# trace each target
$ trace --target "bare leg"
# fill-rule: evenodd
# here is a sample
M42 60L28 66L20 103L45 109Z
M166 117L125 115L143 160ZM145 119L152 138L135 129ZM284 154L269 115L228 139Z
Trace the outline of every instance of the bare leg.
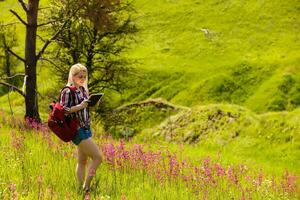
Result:
M96 172L97 168L101 162L102 160L102 155L98 147L93 141L91 138L88 138L88 139L81 141L79 145L78 146L81 151L86 155L90 157L92 160L91 164L89 168L88 174L85 180L84 187L85 190L87 190L90 188L90 184L92 179Z
M78 182L81 187L84 182L86 170L87 160L88 157L87 156L81 149L81 148L78 147L77 149L78 151L78 162L76 167L76 171Z

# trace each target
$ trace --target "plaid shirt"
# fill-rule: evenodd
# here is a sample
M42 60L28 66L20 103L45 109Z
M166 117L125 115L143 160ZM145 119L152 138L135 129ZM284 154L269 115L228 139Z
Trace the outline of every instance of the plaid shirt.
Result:
M71 107L80 104L83 100L88 98L88 96L86 90L81 86L80 88L75 91L75 102L71 102L73 101L71 94L71 90L69 88L65 88L61 93L60 103L64 108L66 112L70 111ZM69 114L73 117L76 117L79 121L79 125L81 128L90 126L90 120L89 111L88 106L87 108L79 110L79 111Z

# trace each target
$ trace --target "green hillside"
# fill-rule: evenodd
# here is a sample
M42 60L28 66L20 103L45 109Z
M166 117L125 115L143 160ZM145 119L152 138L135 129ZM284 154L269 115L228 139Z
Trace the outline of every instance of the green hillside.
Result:
M192 109L186 109L182 110L176 114L167 118L160 124L151 129L144 130L137 138L143 141L155 141L160 140L179 143L189 143L192 147L195 143L201 149L209 149L209 152L221 152L224 156L232 158L239 157L239 159L251 160L260 163L268 163L267 166L274 170L276 165L279 169L285 163L289 163L287 168L294 170L300 165L299 152L300 143L299 108L291 112L271 113L259 115L255 114L249 110L239 106L234 106L227 104L214 104L212 105L195 107Z
M134 61L134 78L128 78L130 87L120 94L114 91L100 91L106 93L99 108L91 108L93 139L106 155L105 160L97 176L93 187L92 198L113 199L192 199L197 197L201 199L299 199L300 151L300 5L297 1L261 0L238 1L234 0L155 0L132 0L135 10L132 18L140 31L134 37L136 43L128 45L129 49L122 55ZM16 193L23 199L41 199L40 195L44 194L45 199L80 199L87 198L76 188L73 170L76 162L76 146L69 144L64 144L45 127L37 131L31 129L29 124L24 123L25 105L23 97L11 90L7 94L0 84L0 146L3 150L0 154L0 178L0 199L13 199ZM37 67L37 82L40 117L44 123L48 119L49 102L56 99L60 89L66 82L60 82L48 63L39 61ZM24 18L24 14L17 0L0 1L0 23L12 23L18 21L8 10L13 8ZM20 55L24 55L24 27L17 23L17 33L20 44L13 50ZM171 173L175 166L181 166L182 180ZM15 73L23 73L24 67L22 62L16 64ZM219 182L205 182L211 174L210 169ZM47 7L49 0L41 0L42 7ZM39 30L38 34L45 36L48 30ZM37 49L41 48L43 42L38 40ZM192 175L186 176L187 170L191 170ZM126 161L125 155L130 155Z
M162 97L174 103L189 106L211 103L224 102L243 105L257 112L265 112L271 110L291 110L299 105L299 97L297 93L299 86L299 58L300 43L299 38L300 34L300 5L292 1L219 1L215 0L205 1L170 1L160 0L154 1L134 1L137 8L137 21L141 29L138 38L138 42L129 53L129 56L135 58L140 62L139 66L148 81L142 86L148 90L142 95L136 95L138 100L146 98Z
M292 1L229 1L222 1L212 0L208 1L176 0L171 1L159 0L154 2L147 0L133 1L136 11L134 18L140 30L136 37L137 43L127 52L127 56L138 61L136 67L141 78L132 81L136 86L133 90L127 91L122 97L127 102L133 102L145 100L149 98L164 98L172 103L187 106L192 106L213 103L228 103L239 104L259 113L270 111L292 110L300 105L300 83L299 68L300 58L299 54L300 46L300 5ZM6 22L16 21L14 16L9 12L8 8L15 8L22 16L22 11L18 3L12 0L7 0L0 3L1 13L0 18ZM52 84L48 85L53 79L49 80L48 71L43 67L47 64L39 62L39 88L42 94L47 94ZM24 35L19 24L20 54L22 54ZM6 101L8 97L2 97L0 101ZM41 5L46 5L48 1L42 1Z

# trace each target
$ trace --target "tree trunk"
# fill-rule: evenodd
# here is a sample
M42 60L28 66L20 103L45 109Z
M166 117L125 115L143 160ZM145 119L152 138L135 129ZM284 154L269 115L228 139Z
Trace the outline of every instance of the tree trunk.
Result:
M37 63L36 48L36 44L37 22L37 17L39 4L39 0L29 0L28 2L28 6L27 21L28 25L26 27L25 51L25 75L27 75L26 84L26 95L25 99L26 109L26 113L25 117L28 117L33 118L39 121L40 121L40 118L38 108L37 88L36 75L36 67Z
M7 49L6 51L5 49L5 72L7 77L10 77L11 76L10 67L11 63L10 62L10 54Z
M92 39L89 46L87 54L86 63L86 67L87 67L90 74L94 73L93 72L94 64L95 48L95 45L97 41L97 38L98 32L96 28L95 28L91 31Z

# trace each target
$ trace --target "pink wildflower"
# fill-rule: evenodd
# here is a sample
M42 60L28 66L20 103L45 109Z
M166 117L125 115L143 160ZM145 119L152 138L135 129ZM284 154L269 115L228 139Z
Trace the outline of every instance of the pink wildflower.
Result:
M122 194L121 199L122 200L126 200L126 198L125 194Z
M168 154L170 155L168 155L169 159L170 175L176 177L174 176L178 176L180 169L180 167L175 154L173 155Z
M225 169L218 163L217 162L214 166L217 173L217 176L224 176L226 173Z
M260 186L261 186L263 179L263 174L261 169L257 179L257 185Z
M90 200L90 194L91 193L87 192L86 191L84 200Z
M96 174L96 170L94 168L90 168L89 172L89 176L95 176Z
M16 188L16 184L13 183L9 185L9 189L12 194L13 194L12 197L13 200L17 200L18 198L18 194Z
M17 150L19 150L23 147L24 143L24 136L18 136L14 130L11 131L12 146Z
M238 183L237 175L234 173L234 169L231 165L228 170L228 174L227 172L229 180L235 184L239 184Z
M297 176L292 175L286 170L283 177L282 183L282 187L284 191L288 192L292 192L296 191L297 187L296 183L297 179Z

